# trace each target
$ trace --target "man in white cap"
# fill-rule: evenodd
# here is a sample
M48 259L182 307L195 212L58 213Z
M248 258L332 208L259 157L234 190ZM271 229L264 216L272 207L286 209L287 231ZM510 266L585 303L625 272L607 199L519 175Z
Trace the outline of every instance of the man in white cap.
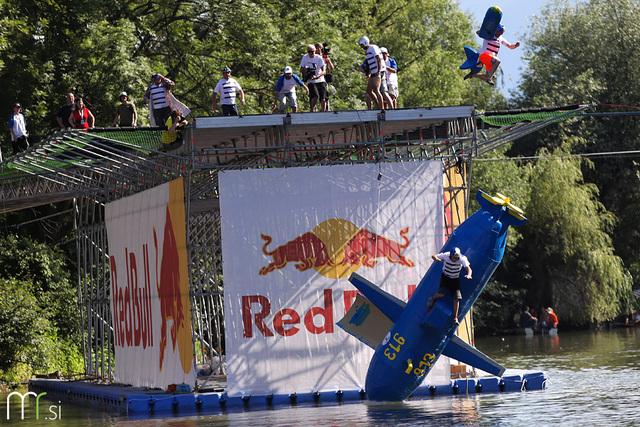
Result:
M382 93L380 92L381 80L384 75L385 77L386 69L379 47L376 45L370 44L369 38L365 36L360 38L358 44L366 52L366 63L368 66L369 74L369 78L367 82L367 92L373 101L377 104L379 109L384 109L384 102Z
M435 300L443 297L447 291L451 294L453 301L453 307L454 323L459 324L458 316L459 302L462 298L459 279L460 273L463 267L468 271L464 278L472 279L472 271L467 257L463 255L458 247L454 247L451 251L437 254L430 257L435 261L444 263L439 289L437 293L428 300L428 307L432 308L435 303Z
M112 127L116 127L118 124L118 120L120 123L120 127L126 127L137 126L137 113L135 105L133 103L129 102L129 98L127 92L122 92L119 97L121 104L117 108L117 113L112 124Z
M279 113L285 113L287 106L287 99L288 99L293 113L297 112L298 107L297 103L296 88L297 85L302 87L308 95L309 89L296 74L293 74L292 67L286 66L276 85L275 100L277 104L279 102Z

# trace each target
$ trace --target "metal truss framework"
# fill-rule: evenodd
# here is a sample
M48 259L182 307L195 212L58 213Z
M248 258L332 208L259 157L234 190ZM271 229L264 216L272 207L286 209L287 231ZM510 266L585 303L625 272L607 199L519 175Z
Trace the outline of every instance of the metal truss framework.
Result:
M445 206L452 214L450 218L445 215L445 231L448 235L467 217L469 196L468 182L473 158L557 121L558 117L542 121L511 124L479 132L476 127L477 113L472 107L443 107L382 112L300 113L289 115L199 118L189 127L183 148L171 153L163 152L160 142L145 145L124 142L106 130L88 133L71 131L57 133L44 143L3 162L0 177L0 213L74 198L75 202L75 221L78 269L78 295L84 339L85 374L90 377L113 380L113 334L110 310L108 246L104 214L105 203L146 190L181 176L185 179L188 254L194 350L194 360L197 365L210 365L214 373L219 368L224 352L224 321L222 253L218 185L218 174L230 169L267 168L405 161L441 160L445 173ZM156 132L159 136L160 130L138 128L131 132ZM574 115L578 109L565 114Z

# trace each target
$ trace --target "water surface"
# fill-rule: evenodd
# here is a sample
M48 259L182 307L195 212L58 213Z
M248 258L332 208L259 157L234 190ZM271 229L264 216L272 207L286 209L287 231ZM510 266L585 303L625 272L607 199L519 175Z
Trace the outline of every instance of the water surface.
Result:
M360 426L376 425L395 426L608 426L640 426L640 327L600 332L561 332L557 337L539 336L528 337L520 336L477 338L478 348L508 368L545 371L551 380L548 389L535 391L447 396L394 403L348 402L338 405L316 407L312 405L261 411L234 412L170 418L165 414L157 418L146 414L137 414L135 418L71 406L67 404L41 400L39 421L35 421L34 404L25 410L25 420L20 420L20 406L12 408L11 419L6 421L6 393L0 393L0 427L7 426L156 426ZM53 412L58 412L61 419L54 419Z

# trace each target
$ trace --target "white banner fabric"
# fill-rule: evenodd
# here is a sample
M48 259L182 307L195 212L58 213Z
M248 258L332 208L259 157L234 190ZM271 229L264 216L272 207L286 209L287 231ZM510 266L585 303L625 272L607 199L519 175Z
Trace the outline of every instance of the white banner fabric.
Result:
M115 375L116 381L137 386L166 388L171 384L195 384L189 287L183 179L179 178L171 182L129 197L109 203L105 208L111 275L111 313L113 322L115 349Z
M373 350L334 325L351 307L357 292L347 279L354 271L405 301L432 263L430 257L443 246L443 177L441 163L434 161L235 171L219 173L222 225L226 347L229 396L278 394L362 389Z

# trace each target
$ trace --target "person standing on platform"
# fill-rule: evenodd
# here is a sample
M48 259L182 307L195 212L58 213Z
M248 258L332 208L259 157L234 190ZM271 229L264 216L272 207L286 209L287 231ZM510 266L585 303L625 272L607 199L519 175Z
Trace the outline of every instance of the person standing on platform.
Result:
M220 94L220 104L221 102L223 116L238 116L238 112L236 102L237 94L239 94L242 106L245 106L245 95L239 83L235 79L231 77L231 69L225 66L222 70L223 78L219 80L214 90L212 97L212 105L214 112L218 109L217 100L217 95Z
M149 105L151 116L153 126L163 126L166 121L170 116L172 111L170 97L170 91L175 86L174 82L160 74L156 73L152 77L153 82L148 88L145 94L145 103Z
M28 133L26 127L26 121L23 114L21 112L22 108L20 103L15 103L13 107L14 113L10 116L9 123L9 129L11 134L13 153L15 155L19 152L26 151L29 147L28 138Z
M360 38L358 44L366 52L366 60L369 71L369 78L367 84L367 92L380 109L384 109L384 104L383 97L380 91L381 79L386 70L379 47L375 45L370 44L369 38L365 36Z
M303 81L306 82L309 90L310 106L310 111L315 111L317 102L320 101L321 111L326 111L326 103L328 91L327 84L325 78L326 70L324 61L320 55L316 55L316 47L312 44L307 45L307 54L303 56L300 65L300 72L303 77Z
M61 129L66 129L72 127L68 120L71 113L75 108L75 98L73 93L67 93L67 104L62 105L59 110L57 114L56 119Z
M75 108L72 112L68 119L70 123L73 128L78 129L86 130L94 127L95 121L94 117L90 111L85 105L81 97L76 99Z
M380 49L384 60L386 69L386 73L387 91L392 101L392 108L397 108L397 99L399 94L398 83L397 68L397 63L394 59L389 56L388 51L386 47L381 47Z
M330 49L328 43L321 43L319 42L315 44L316 52L316 56L321 56L325 64L326 75L324 76L327 90L326 95L326 107L325 111L330 111L330 96L336 94L337 92L335 88L331 83L333 82L333 74L331 73L334 69L334 65L329 55Z
M126 92L122 92L119 97L121 104L117 108L117 113L112 124L114 128L118 125L118 120L120 123L120 127L126 127L137 126L137 113L134 103L129 102L129 98Z
M293 74L291 66L286 66L283 73L278 80L276 86L275 101L279 103L279 113L286 113L287 103L288 98L293 113L297 112L298 108L296 92L296 86L301 86L308 95L309 91L307 87L297 75Z
M472 279L472 271L467 257L463 255L458 247L454 247L451 251L434 255L431 258L435 261L444 263L440 284L438 292L431 297L428 302L428 306L431 310L435 303L435 300L444 297L446 292L450 292L453 299L453 307L454 323L459 324L458 316L459 302L462 298L459 276L463 266L467 271L465 278Z

